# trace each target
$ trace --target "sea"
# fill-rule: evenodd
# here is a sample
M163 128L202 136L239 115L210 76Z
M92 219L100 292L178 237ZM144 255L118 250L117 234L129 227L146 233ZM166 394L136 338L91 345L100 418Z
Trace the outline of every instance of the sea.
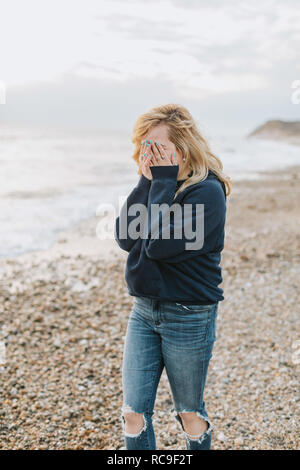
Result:
M59 233L98 213L100 208L107 204L116 207L116 214L120 203L129 193L138 181L137 164L132 160L133 146L130 132L113 130L62 129L13 126L0 126L0 258L15 256L26 252L47 249L54 243ZM267 140L250 139L242 135L215 135L209 142L212 150L222 161L225 173L229 175L233 181L261 178L261 171L276 170L300 163L300 148L283 142Z

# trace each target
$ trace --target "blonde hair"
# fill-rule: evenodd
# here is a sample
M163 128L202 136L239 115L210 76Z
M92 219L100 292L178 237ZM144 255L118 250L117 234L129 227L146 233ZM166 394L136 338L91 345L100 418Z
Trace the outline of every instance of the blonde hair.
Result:
M175 196L189 186L202 181L206 179L209 169L213 172L220 181L224 183L226 195L230 195L233 183L229 176L225 175L223 171L223 165L220 159L212 153L206 140L200 133L194 120L191 114L184 106L177 104L167 104L159 106L153 108L139 116L134 126L132 136L132 141L135 147L132 157L138 165L138 174L141 175L141 170L139 161L141 142L147 135L150 128L164 123L167 126L169 139L182 154L183 158L185 157L185 162L183 162L183 169L190 168L192 174L178 189Z

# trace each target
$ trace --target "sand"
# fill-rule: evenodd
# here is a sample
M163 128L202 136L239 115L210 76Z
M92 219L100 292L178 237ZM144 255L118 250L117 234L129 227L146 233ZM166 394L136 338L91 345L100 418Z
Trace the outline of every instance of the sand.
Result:
M124 266L127 254L120 249L114 240L98 240L95 232L97 221L95 217L60 235L51 249L0 260L0 309L0 345L6 344L6 356L0 367L0 449L124 449L120 416L122 402L121 369L125 330L133 299L128 294L124 279ZM260 180L235 182L232 196L228 197L225 247L222 256L224 301L219 304L217 339L209 371L205 394L206 407L214 426L212 445L214 449L299 449L299 424L300 312L300 167L293 167L279 172L264 172ZM179 425L171 414L172 400L166 375L164 370L158 390L153 419L158 449L185 449L185 441Z

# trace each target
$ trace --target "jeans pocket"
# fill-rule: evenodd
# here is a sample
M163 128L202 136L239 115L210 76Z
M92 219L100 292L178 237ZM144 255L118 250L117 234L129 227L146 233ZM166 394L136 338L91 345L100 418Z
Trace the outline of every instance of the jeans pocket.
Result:
M181 309L186 311L198 313L202 313L209 312L214 306L214 304L202 305L201 304L197 305L195 304L187 305L180 303L176 303Z

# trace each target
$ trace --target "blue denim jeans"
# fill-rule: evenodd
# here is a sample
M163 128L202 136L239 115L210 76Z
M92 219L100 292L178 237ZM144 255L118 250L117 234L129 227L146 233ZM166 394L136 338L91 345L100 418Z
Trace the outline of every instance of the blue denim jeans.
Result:
M157 389L162 372L165 367L172 394L174 406L171 411L180 425L185 437L186 448L192 450L210 450L212 426L206 411L203 396L209 362L212 356L213 345L216 339L216 325L218 302L211 305L187 305L174 302L166 302L154 300L146 297L134 297L133 307L130 313L126 331L122 370L123 402L121 417L126 450L156 450L156 444L152 418ZM192 436L186 432L179 413L194 412L207 422L207 430L199 436ZM142 414L144 422L142 430L136 434L125 433L125 424L124 413L134 412Z

